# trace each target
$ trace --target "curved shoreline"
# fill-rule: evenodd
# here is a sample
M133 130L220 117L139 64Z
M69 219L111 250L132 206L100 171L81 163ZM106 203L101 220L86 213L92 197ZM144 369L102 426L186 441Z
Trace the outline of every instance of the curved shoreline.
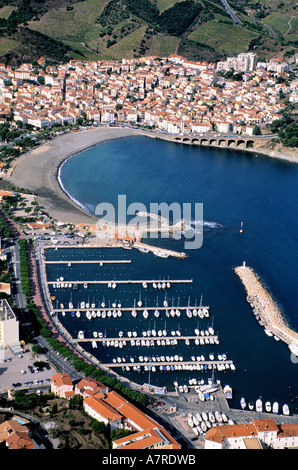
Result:
M100 128L102 129L88 130L77 133L68 133L57 137L53 140L39 147L28 153L22 155L17 159L15 167L8 181L14 185L25 188L35 195L38 202L45 212L52 216L56 221L75 224L81 223L94 224L98 218L88 213L70 197L59 183L59 171L62 164L69 158L81 152L98 144L112 139L128 137L139 134L134 130L130 129L108 128Z
M105 128L90 129L76 133L72 132L56 137L51 141L40 146L29 152L18 157L12 175L6 180L17 186L25 188L35 195L38 202L45 212L58 222L77 224L81 223L92 224L96 223L97 217L87 212L78 201L75 201L65 190L59 178L59 174L62 164L69 158L78 154L87 149L109 140L139 135L174 142L169 135L155 132L148 132L135 129L125 128L103 127ZM260 155L293 163L298 163L298 156L294 155L294 159L267 149L262 149L246 149L243 151Z

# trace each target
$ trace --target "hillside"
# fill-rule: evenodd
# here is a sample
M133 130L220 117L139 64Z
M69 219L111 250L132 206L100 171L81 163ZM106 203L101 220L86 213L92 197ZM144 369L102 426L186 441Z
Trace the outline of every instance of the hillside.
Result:
M16 63L26 60L33 60L43 56L55 62L71 58L92 59L114 59L140 57L146 55L155 55L164 56L174 53L180 54L190 59L215 61L234 54L251 50L257 51L259 59L265 59L279 55L290 55L298 44L298 9L291 0L228 0L228 7L225 0L137 0L83 0L79 1L65 0L0 0L0 59L7 63Z

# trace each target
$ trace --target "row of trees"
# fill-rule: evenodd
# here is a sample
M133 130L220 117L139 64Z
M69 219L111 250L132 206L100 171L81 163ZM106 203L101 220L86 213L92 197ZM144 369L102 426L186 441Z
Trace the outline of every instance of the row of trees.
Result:
M0 230L2 235L6 238L11 238L12 236L12 231L11 229L4 218L1 215L0 217Z
M20 278L22 291L25 296L30 297L32 296L32 289L30 279L30 268L28 258L28 252L27 245L28 243L26 239L21 239L17 242L19 243L20 267Z

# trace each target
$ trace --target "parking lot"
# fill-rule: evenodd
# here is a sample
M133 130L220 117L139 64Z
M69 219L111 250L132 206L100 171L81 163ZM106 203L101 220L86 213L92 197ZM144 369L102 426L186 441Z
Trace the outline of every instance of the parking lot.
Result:
M41 354L37 355L31 351L31 348L27 346L26 351L19 356L15 356L9 349L5 349L0 360L0 394L12 388L17 389L31 389L35 390L39 388L45 390L50 387L50 379L57 371L47 362L47 358ZM41 370L34 368L33 363L42 361L48 365Z

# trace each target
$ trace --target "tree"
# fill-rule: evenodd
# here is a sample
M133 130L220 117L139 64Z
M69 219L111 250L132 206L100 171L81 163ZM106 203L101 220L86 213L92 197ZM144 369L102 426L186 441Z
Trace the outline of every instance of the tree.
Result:
M83 400L83 396L78 394L74 395L69 401L69 408L72 409L80 409L82 408Z
M39 75L37 79L38 83L42 85L46 84L45 83L45 79L44 76L40 75Z
M93 431L100 434L105 432L105 423L99 421L93 420L91 424L91 427Z

